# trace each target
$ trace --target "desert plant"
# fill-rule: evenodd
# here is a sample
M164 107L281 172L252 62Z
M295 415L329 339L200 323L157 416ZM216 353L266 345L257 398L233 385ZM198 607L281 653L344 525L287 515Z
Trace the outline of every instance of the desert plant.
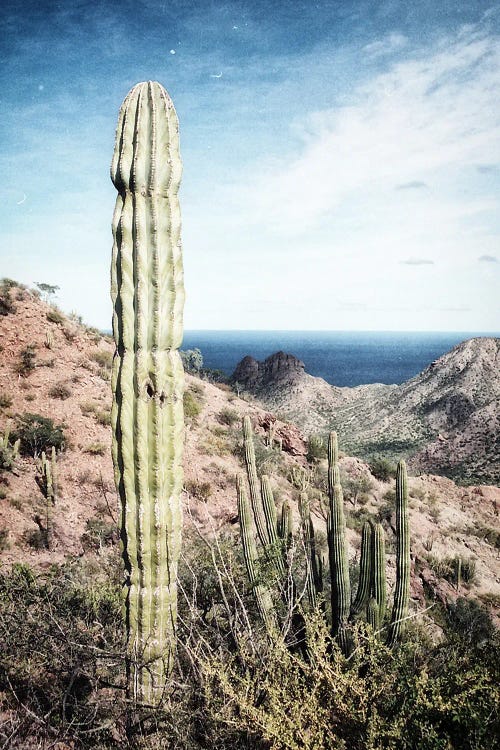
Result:
M16 459L18 455L20 446L20 439L17 437L11 445L10 438L10 432L7 430L2 436L0 433L0 470L11 470L14 468Z
M71 388L65 383L57 383L52 386L49 390L48 395L52 398L56 399L65 400L71 396L72 394Z
M113 221L112 294L113 304L113 332L116 346L112 380L113 397L112 418L115 477L122 507L122 533L125 569L126 613L130 678L129 687L132 699L152 704L158 703L164 695L166 678L172 669L176 635L177 591L176 575L180 549L183 434L184 430L183 407L184 374L178 350L182 340L182 315L184 298L179 205L177 195L182 167L179 153L178 122L173 103L164 88L155 81L136 84L126 97L120 110L111 173L112 180L118 192Z
M13 402L12 397L8 394L4 392L0 392L0 409L2 410L11 407Z
M60 451L64 446L65 439L62 425L54 425L53 420L38 414L26 413L18 417L16 428L13 434L14 438L20 440L20 452L25 455L30 455L36 458L43 452L53 447Z
M200 402L196 398L190 390L186 390L183 395L183 400L184 414L186 418L195 421L201 412L202 406Z
M392 463L382 456L375 456L370 462L369 466L372 476L381 481L386 482L395 477L396 469Z
M36 348L32 345L28 345L25 349L21 350L20 359L16 367L16 371L21 375L25 377L29 375L36 367Z
M313 463L325 458L326 458L327 452L324 441L322 437L318 435L310 435L307 441L307 453L306 457L308 462Z
M351 603L349 567L347 552L343 498L338 461L337 433L330 433L328 443L328 490L329 506L327 518L327 529L331 599L331 635L337 638L345 655L351 650L349 633L353 619L366 612L370 623L378 630L382 628L386 606L385 551L384 531L381 525L365 521L362 539L359 583L356 599ZM259 559L273 563L276 578L280 582L281 597L284 590L288 590L287 616L297 610L295 594L299 587L292 581L290 586L290 570L287 553L292 544L291 513L289 503L284 503L281 522L277 523L274 502L267 477L258 478L250 419L246 416L243 421L244 447L252 513L263 554L260 558L253 534L250 510L242 477L238 478L238 507L242 524L242 540L247 569L252 589L258 585L258 607L268 630L274 633L279 616L269 583L258 578ZM400 639L408 608L410 559L409 552L408 504L405 463L401 461L398 466L396 486L396 518L397 534L396 567L397 571L394 601L387 639L391 647ZM305 569L305 588L312 606L323 589L322 562L316 552L315 533L309 509L307 493L302 491L299 505L302 522L303 546L306 554ZM283 581L284 573L288 581Z

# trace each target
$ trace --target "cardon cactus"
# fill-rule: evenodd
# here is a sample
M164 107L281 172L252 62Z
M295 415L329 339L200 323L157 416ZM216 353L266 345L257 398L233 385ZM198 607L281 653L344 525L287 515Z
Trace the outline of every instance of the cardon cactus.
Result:
M175 644L177 604L176 578L181 539L181 508L183 436L183 369L178 350L182 339L182 320L184 297L178 193L182 167L179 151L178 119L170 96L158 82L138 83L129 93L120 109L110 176L118 192L113 220L113 241L111 284L113 307L113 332L116 346L112 378L113 397L112 418L114 471L121 504L121 533L125 571L125 612L128 637L129 693L134 700L156 705L164 693L166 679L172 667Z
M406 465L403 460L398 463L396 479L396 582L391 620L388 637L388 645L392 646L399 640L403 631L408 609L410 582L410 545L407 476Z

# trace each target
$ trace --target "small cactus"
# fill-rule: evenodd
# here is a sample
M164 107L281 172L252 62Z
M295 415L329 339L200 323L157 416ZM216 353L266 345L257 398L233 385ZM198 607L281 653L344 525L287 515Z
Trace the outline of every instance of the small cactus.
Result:
M409 598L410 578L410 542L408 508L408 496L406 464L403 460L398 463L396 479L396 583L391 620L387 642L389 646L393 646L400 638L404 628L404 621L407 615Z

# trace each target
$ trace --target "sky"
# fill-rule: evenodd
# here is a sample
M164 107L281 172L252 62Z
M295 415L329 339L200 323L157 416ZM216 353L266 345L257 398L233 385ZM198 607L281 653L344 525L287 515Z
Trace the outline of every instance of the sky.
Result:
M158 80L170 93L179 116L183 170L181 201L186 294L185 329L500 331L500 6L484 1L310 0L251 0L188 2L181 0L3 0L0 12L0 274L31 285L37 282L59 285L56 302L65 312L76 311L88 324L109 330L111 317L109 282L112 213L116 196L109 174L118 110L129 89L140 80Z

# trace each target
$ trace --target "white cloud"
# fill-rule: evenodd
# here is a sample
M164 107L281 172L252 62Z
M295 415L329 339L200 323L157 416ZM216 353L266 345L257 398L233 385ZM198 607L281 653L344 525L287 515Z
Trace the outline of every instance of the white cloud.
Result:
M252 193L259 196L254 214L270 223L275 231L286 233L309 230L351 198L363 194L369 199L378 197L382 191L406 184L433 183L432 177L445 171L460 171L472 165L490 163L492 154L500 152L500 113L497 96L500 67L500 44L498 39L470 31L452 40L444 40L431 50L425 49L411 59L399 62L355 91L350 104L339 109L317 112L304 123L305 140L302 152L293 162L278 168L265 169L262 178L256 177L252 186Z

